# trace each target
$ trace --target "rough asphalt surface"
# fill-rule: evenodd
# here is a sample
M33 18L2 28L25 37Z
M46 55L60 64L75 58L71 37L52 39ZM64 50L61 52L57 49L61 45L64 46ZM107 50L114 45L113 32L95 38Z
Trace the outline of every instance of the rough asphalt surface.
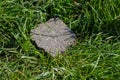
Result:
M72 29L69 29L63 21L58 18L56 20L53 18L51 18L51 19L46 22L47 23L42 23L37 26L39 27L35 27L37 28L31 30L31 37L33 41L34 41L38 48L39 46L40 50L41 48L45 50L45 52L49 53L50 55L54 57L55 56L58 54L64 53L66 49L68 49L71 45L75 44L76 40L76 35L70 30Z

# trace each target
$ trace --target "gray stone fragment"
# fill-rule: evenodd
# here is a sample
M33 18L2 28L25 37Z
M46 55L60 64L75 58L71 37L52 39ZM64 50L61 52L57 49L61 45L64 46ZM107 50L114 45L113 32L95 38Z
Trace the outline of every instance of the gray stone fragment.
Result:
M50 55L54 57L55 56L58 54L60 54L64 52L67 48L74 44L75 44L76 40L75 41L76 37L75 34L69 29L63 21L58 18L54 20L54 18L53 18L49 20L45 23L39 24L37 28L36 26L36 28L31 30L31 37L34 42L35 40L35 43L37 46L38 47L41 49L41 48L45 50L45 52L50 53Z

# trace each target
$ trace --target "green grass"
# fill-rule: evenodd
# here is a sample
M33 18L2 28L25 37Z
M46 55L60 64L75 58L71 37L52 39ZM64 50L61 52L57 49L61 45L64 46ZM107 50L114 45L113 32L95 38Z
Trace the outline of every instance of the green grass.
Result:
M2 0L0 3L0 80L120 80L120 24L120 0L114 1L116 0L94 0L90 1L86 0L79 0L77 3L72 0L53 0L55 1L49 0L26 0L28 1L20 0ZM44 52L36 49L30 38L30 30L36 27L39 23L44 22L53 17L56 14L58 14L60 19L61 19L76 33L77 37L77 41L76 45L67 50L64 55L59 55L53 59L50 55L44 55Z

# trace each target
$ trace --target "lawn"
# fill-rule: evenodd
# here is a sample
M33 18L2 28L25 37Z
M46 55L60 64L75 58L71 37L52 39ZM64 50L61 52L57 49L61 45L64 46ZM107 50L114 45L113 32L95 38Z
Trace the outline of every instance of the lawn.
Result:
M1 0L0 3L0 80L120 80L120 0L77 0L50 0ZM49 55L45 55L43 50L39 51L35 46L31 40L30 34L30 30L36 27L40 23L45 22L57 14L60 19L64 21L69 28L75 33L77 37L77 41L76 45L70 47L63 55L59 55L53 58Z

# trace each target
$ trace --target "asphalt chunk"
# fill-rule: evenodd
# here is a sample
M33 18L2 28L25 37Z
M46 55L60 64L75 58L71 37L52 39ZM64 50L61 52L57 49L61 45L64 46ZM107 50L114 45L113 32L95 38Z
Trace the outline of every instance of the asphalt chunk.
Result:
M67 26L63 21L58 18L55 20L53 19L55 18L51 18L51 19L44 23L39 24L38 27L37 27L33 29L32 28L30 35L31 33L31 38L35 43L38 48L43 49L44 49L44 51L48 53L52 56L54 57L55 56L59 54L63 54L67 48L68 49L71 45L74 45L76 41L76 37L75 32L74 34L72 30L71 32L71 29L67 27Z

